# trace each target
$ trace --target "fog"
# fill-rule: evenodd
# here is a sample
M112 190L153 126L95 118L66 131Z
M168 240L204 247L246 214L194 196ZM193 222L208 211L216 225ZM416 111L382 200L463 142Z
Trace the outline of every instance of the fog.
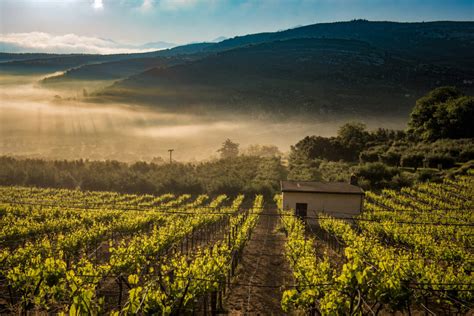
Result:
M270 144L278 146L282 152L288 152L291 145L308 135L332 136L336 134L339 126L348 120L286 120L285 122L251 117L230 115L217 117L211 114L200 114L170 113L131 104L90 103L83 100L83 88L91 91L110 84L110 82L86 82L74 83L66 87L52 88L38 83L43 77L36 76L0 75L0 155L8 155L29 158L68 159L115 159L125 161L145 160L149 161L155 157L162 157L166 159L170 148L175 149L173 158L180 161L192 161L209 159L217 156L217 150L225 139L229 138L240 144L242 149L251 144ZM380 126L387 128L403 128L404 121L365 119L370 129Z

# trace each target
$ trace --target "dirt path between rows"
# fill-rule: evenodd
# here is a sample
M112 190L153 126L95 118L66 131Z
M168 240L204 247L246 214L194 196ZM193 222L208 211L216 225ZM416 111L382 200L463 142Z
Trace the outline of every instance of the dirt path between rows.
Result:
M230 290L225 300L225 309L231 315L251 314L254 315L285 315L280 306L280 301L284 288L279 287L283 284L292 284L290 269L284 257L284 250L285 236L283 232L276 230L277 224L279 220L277 216L269 216L261 215L253 233L244 250L242 258L233 283L235 283ZM276 209L264 211L268 214L277 215ZM261 285L259 286L246 286L249 284Z

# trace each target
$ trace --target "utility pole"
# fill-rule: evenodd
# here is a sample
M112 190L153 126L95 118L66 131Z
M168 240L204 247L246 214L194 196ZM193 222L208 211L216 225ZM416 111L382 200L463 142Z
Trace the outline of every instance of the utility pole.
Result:
M173 153L174 149L169 149L168 151L170 155L170 165L172 162L172 151Z

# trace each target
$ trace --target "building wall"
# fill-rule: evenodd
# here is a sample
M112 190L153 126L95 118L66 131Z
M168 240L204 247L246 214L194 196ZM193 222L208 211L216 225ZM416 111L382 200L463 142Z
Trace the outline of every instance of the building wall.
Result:
M346 217L360 214L363 201L363 195L351 194L308 193L296 192L283 192L283 209L295 209L297 203L308 203L308 209L307 216L315 216L317 212L323 211L336 217ZM336 212L342 212L343 214Z

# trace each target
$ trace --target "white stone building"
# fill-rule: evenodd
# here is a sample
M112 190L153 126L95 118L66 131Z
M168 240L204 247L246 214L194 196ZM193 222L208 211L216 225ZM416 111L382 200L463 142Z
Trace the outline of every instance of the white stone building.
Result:
M337 182L331 183L296 181L281 181L281 187L284 209L294 209L297 216L304 217L312 217L316 216L318 212L324 212L335 217L349 217L357 215L362 211L363 207L364 192L360 187L347 183Z

